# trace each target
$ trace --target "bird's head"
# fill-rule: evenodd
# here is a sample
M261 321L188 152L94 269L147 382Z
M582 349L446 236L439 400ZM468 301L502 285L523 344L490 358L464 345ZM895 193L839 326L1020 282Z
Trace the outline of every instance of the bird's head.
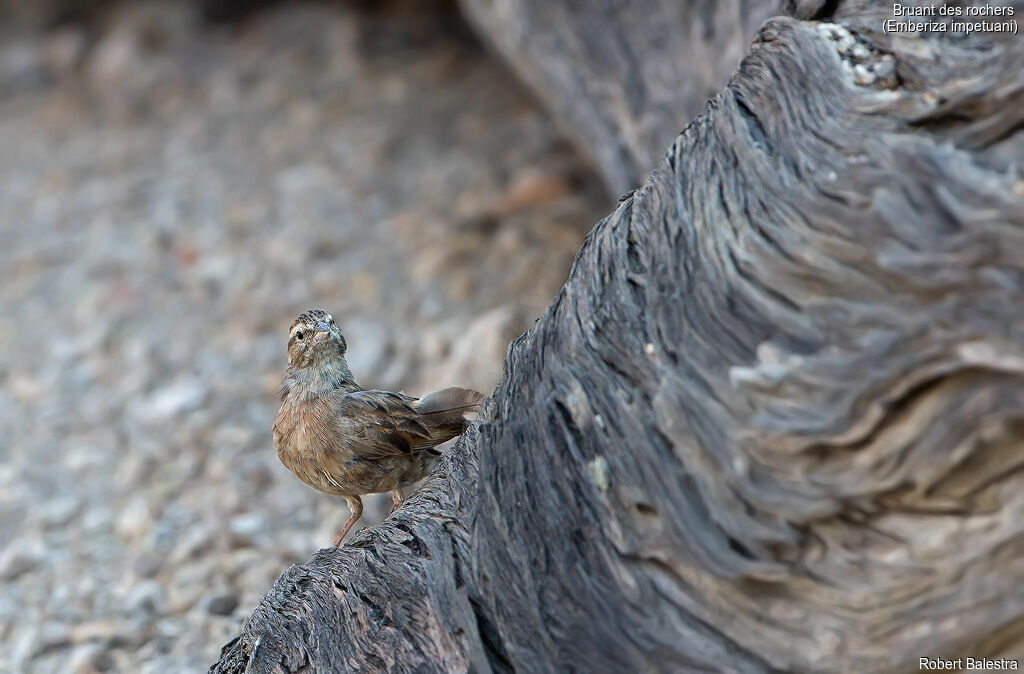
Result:
M312 309L298 316L290 328L287 349L289 365L295 369L330 366L335 363L343 364L347 346L344 338L331 315L321 309Z

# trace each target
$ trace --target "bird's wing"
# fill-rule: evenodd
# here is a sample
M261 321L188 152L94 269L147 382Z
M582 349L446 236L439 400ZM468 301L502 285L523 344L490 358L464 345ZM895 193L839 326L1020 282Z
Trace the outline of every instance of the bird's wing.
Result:
M438 442L429 428L421 421L420 414L413 408L416 398L392 392L371 390L346 393L335 399L336 410L333 416L349 449L363 458L374 460L397 455L406 455L435 446Z

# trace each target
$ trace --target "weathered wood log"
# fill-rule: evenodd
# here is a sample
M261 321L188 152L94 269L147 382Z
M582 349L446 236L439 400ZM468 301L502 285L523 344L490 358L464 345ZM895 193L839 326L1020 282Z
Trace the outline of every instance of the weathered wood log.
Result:
M678 0L645 0L641 3L600 1L578 2L553 2L549 0L460 0L466 16L541 99L579 149L592 158L608 188L616 197L640 184L684 125L703 109L707 100L720 91L736 68L762 22L781 11L784 1L716 0L712 2L689 2Z
M212 668L212 672L391 671L557 672L708 671L917 672L919 657L1021 657L1024 653L1024 180L1016 166L1024 125L1024 42L1010 33L882 35L882 22L892 6L858 1L833 7L835 24L779 18L766 23L729 85L681 134L649 179L591 232L562 291L535 327L511 344L504 375L483 416L401 509L385 522L283 574Z

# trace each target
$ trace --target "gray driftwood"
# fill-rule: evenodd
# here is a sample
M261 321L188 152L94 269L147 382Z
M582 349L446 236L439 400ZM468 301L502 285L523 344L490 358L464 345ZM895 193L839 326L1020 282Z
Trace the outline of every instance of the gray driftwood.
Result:
M462 9L470 20L556 116L566 134L575 141L577 147L592 158L610 191L617 196L641 184L682 128L702 110L707 100L719 92L739 63L759 27L768 17L780 13L783 0L644 0L640 2L605 0L574 2L544 0L461 0Z
M1024 124L1024 40L1009 34L883 36L881 19L892 6L859 1L828 8L836 24L779 17L766 23L727 88L681 134L648 179L591 232L561 293L533 329L515 341L484 416L399 512L384 523L285 571L211 670L215 672L450 671L499 672L916 672L919 656L1024 656L1024 180L1018 168ZM638 59L658 59L656 45Z

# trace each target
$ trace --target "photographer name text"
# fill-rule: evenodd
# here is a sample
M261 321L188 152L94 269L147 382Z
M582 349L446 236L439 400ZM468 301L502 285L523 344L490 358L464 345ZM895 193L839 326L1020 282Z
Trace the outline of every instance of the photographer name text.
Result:
M1016 659L1002 658L982 658L964 657L952 659L921 657L919 661L919 670L926 671L980 671L1003 670L1018 670L1019 664Z

